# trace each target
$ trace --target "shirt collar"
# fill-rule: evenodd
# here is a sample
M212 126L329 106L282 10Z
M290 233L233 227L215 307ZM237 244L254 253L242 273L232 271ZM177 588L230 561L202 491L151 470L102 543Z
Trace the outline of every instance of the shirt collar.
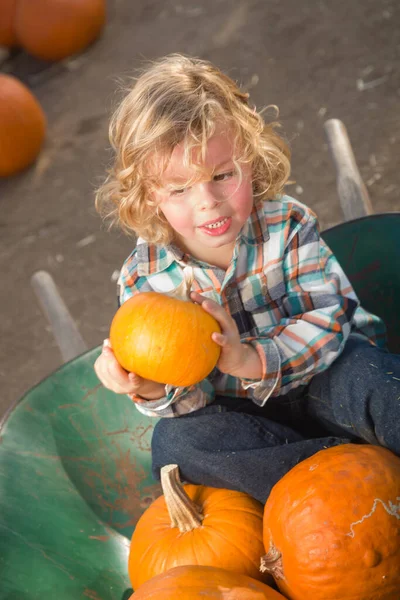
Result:
M159 246L147 243L143 238L138 238L136 246L137 268L138 275L141 276L153 275L164 271L170 267L172 263L177 262L185 266L186 261L185 253L176 246L172 244L167 246Z
M160 246L147 243L143 238L138 238L137 243L137 271L139 276L146 276L158 273L167 269L172 263L177 262L183 266L188 265L189 257L180 248L173 244L166 246ZM236 249L242 240L246 245L255 245L266 242L269 238L269 234L265 211L265 202L256 202L250 215L237 238Z
M239 236L247 245L256 245L268 241L270 237L267 222L265 211L266 202L262 201L259 201L254 204L253 209Z

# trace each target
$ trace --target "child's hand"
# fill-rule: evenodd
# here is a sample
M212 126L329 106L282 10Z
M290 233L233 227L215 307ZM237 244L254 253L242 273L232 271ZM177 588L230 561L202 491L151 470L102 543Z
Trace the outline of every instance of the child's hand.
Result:
M216 332L212 334L212 338L221 348L221 353L217 365L218 369L222 372L240 378L261 379L262 375L262 364L257 352L251 345L247 344L241 343L239 332L235 321L220 305L211 299L205 298L196 292L192 292L190 296L193 301L201 305L203 309L215 318L218 322L221 328L221 333Z
M101 355L97 359L94 365L95 371L103 386L118 394L139 395L145 399L142 401L159 399L165 395L165 385L145 379L133 373L129 373L121 367L116 359L109 340L104 341Z

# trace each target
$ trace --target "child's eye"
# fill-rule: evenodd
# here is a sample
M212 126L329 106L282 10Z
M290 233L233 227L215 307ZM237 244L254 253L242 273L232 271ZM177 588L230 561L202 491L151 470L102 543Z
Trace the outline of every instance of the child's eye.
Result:
M234 175L235 171L231 171L215 175L214 177L214 181L224 181L230 178Z
M181 195L185 192L187 188L180 188L178 189L174 189L170 191L170 195L172 196L176 196Z

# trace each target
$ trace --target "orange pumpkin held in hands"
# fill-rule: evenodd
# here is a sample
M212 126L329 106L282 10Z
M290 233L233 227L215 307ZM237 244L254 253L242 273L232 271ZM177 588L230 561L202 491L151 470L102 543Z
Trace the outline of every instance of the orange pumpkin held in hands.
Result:
M345 444L321 451L300 463L290 471L274 486L265 506L264 519L264 543L267 554L263 557L261 568L272 574L283 594L291 600L398 600L400 596L400 459L387 449L370 445Z
M211 338L212 332L220 332L220 327L216 320L200 306L192 302L178 299L154 292L140 292L123 303L114 316L110 330L110 340L115 356L122 367L142 377L156 382L178 386L190 386L204 379L214 369L220 354L220 348Z
M15 174L29 166L36 158L40 151L44 139L46 127L46 121L44 113L39 103L27 87L15 77L0 73L0 177L6 177Z
M0 0L0 46L13 47L17 45L17 41L14 24L16 4L17 0Z
M167 572L153 578L144 584L128 600L284 600L283 596L263 583L245 575L219 568L193 565L174 567Z
M37 58L49 61L58 61L82 51L98 37L105 23L106 15L105 0L18 0L15 16L15 29L19 44L29 53Z
M161 469L161 481L164 494L155 500L140 518L132 536L129 558L128 570L133 588L137 590L143 583L173 567L185 565L199 565L217 567L244 574L259 580L268 580L269 576L260 572L259 567L260 558L264 552L262 532L263 505L252 497L242 492L197 485L181 485L177 465L167 465Z

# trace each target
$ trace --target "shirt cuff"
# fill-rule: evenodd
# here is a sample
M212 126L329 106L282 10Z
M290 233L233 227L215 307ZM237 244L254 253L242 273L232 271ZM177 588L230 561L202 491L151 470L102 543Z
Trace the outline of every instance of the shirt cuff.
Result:
M135 403L140 405L144 405L151 411L161 411L166 408L172 404L178 395L182 393L185 388L181 387L175 387L169 384L165 385L165 395L159 399L153 400L147 400L139 395L133 393L128 395Z
M242 387L246 390L251 389L252 400L259 406L263 406L276 389L280 387L281 381L281 360L279 351L276 344L272 338L247 338L240 341L252 345L260 358L262 366L262 376L260 380L254 380L242 378L240 379Z

